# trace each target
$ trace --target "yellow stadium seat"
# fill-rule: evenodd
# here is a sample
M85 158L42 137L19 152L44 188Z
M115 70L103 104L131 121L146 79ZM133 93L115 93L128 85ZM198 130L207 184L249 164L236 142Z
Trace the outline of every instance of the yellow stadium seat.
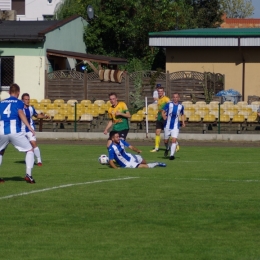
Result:
M69 104L61 104L60 108L61 107L63 109L70 109L73 107Z
M80 118L80 121L88 121L88 122L93 120L93 116L90 114L82 114Z
M219 121L223 123L226 123L230 122L230 116L226 114L221 114L220 117Z
M256 112L251 114L247 117L247 122L250 123L258 123L258 116Z
M97 104L93 103L94 104L90 104L89 103L88 108L93 109L98 109L99 106Z
M104 104L100 106L100 108L106 110L104 111L108 111L108 107L109 108L107 104Z
M201 122L201 116L197 114L193 114L195 115L190 115L189 120L188 118L188 122Z
M58 110L54 109L49 109L51 110L47 110L46 114L50 116L50 117L54 117L57 113L58 115Z
M238 115L234 115L232 121L232 123L242 123L246 120L245 119L244 115L242 115L236 114Z
M101 105L105 104L105 101L103 100L96 100L95 99L94 104L97 104L100 108Z
M255 101L251 102L251 105L256 105L260 106L260 101Z
M205 115L203 119L203 122L208 123L212 123L216 121L216 117L214 115L210 114L206 115Z
M154 114L148 114L147 116L147 120L151 122L155 122L157 118L156 117Z
M49 99L43 99L39 102L42 103L51 103L51 100Z
M47 106L48 109L55 109L56 107L54 103L48 103Z
M198 109L200 110L196 110L195 113L195 114L201 116L199 117L203 118L207 115L209 114L209 110L207 109Z
M188 118L193 115L195 115L195 110L184 110L184 113L187 118Z
M78 101L74 99L70 99L72 100L68 100L67 103L68 105L75 106L75 103L78 103Z
M56 99L56 101L55 99L53 103L56 104L58 104L60 107L60 105L65 103L66 102L62 99Z
M66 119L66 121L75 121L75 115L71 114L69 114ZM80 115L77 115L76 117L76 121L78 121L80 119Z
M236 109L228 109L224 111L224 115L228 115L231 119L236 115L238 114L238 110Z
M107 103L107 105L111 106L112 105L110 101L109 100L105 103Z
M64 121L65 120L65 116L60 114L55 114L53 118L53 121Z
M142 115L138 114L133 114L131 117L130 121L133 122L139 122L143 121L143 119Z
M141 115L139 116L145 117L145 112L142 110L138 110L136 114Z
M148 106L148 110L150 108L154 110L158 110L158 105L156 104L149 104Z
M39 103L37 99L30 99L30 104L33 103Z
M80 104L86 107L88 107L88 105L92 103L91 100L81 100Z

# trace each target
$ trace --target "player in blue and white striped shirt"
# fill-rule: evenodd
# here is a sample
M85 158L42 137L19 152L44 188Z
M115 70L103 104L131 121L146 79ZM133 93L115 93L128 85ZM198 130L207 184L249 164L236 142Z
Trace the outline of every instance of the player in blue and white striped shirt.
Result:
M174 93L173 96L173 101L166 104L163 109L162 114L162 115L165 121L166 120L164 128L164 140L166 148L165 153L164 155L167 156L169 150L171 151L169 160L173 160L175 159L174 155L176 148L177 144L177 140L179 132L180 125L179 116L181 116L182 122L182 127L185 127L184 116L184 106L179 103L180 98L178 93ZM172 138L172 142L171 146L168 144L170 136Z
M141 151L120 138L119 133L115 132L117 133L112 133L111 138L112 142L108 149L109 153L109 163L111 167L116 169L119 168L115 165L114 160L115 160L118 165L123 168L153 168L157 166L164 167L166 167L166 164L157 162L153 163L149 163L147 164L145 160L139 155L134 155L125 151L125 147L127 147L136 152L139 154Z
M2 158L7 147L9 143L12 143L16 149L22 152L26 152L26 156L25 160L26 164L26 171L25 180L30 183L36 183L31 174L34 162L34 158L33 149L30 143L21 130L21 121L25 124L34 136L34 131L28 122L25 116L23 111L24 103L18 99L20 92L20 87L16 84L11 84L9 91L10 97L0 102L0 166L2 162Z
M33 106L30 106L30 97L28 93L24 93L22 96L22 100L24 103L24 108L23 110L26 117L29 123L34 130L35 130L35 127L34 122L32 118L32 116L35 116L37 118L45 118L45 119L49 118L48 115L40 114L37 113ZM22 132L24 132L31 144L34 150L34 155L36 156L37 160L37 164L38 166L42 166L42 163L40 151L39 147L37 146L36 139L36 135L33 135L26 125L23 122L22 124Z

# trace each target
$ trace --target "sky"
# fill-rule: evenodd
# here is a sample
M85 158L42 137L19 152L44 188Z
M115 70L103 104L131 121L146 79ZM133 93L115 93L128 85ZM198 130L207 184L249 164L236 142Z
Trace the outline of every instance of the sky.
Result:
M260 18L260 0L252 0L252 3L254 7L255 8L254 13L252 17L253 18Z

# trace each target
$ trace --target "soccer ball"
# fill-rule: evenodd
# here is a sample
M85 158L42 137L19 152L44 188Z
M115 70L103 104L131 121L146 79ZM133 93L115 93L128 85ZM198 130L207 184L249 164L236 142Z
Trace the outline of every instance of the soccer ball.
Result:
M100 164L104 165L108 164L109 160L108 156L104 154L100 155L100 157L98 159Z

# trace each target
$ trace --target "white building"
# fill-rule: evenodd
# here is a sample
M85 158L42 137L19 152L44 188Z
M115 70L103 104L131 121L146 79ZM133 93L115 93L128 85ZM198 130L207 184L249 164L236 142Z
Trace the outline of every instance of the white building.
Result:
M55 10L62 1L63 0L0 0L0 10L4 11L9 10L15 10L16 12L16 20L26 21L45 20L52 18Z

